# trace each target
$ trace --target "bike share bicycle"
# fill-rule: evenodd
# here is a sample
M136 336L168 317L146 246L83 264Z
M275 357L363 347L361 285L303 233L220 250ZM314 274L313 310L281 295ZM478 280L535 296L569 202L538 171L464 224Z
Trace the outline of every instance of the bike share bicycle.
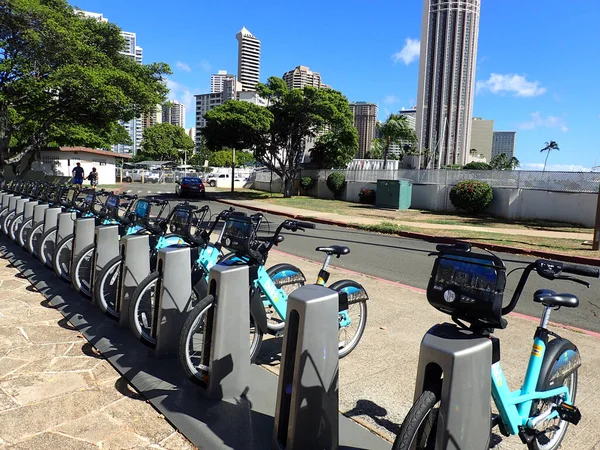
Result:
M520 269L524 270L509 304L502 306L506 277L504 261L492 254L472 253L470 245L461 243L453 246L439 245L434 266L427 290L427 298L431 305L452 317L454 324L446 323L432 327L425 336L421 345L414 404L405 419L393 446L393 450L436 449L488 449L491 429L497 425L504 436L517 435L531 450L556 450L565 436L569 423L577 424L582 416L575 405L580 355L576 345L547 328L551 311L562 307L573 308L579 305L579 299L573 294L559 294L547 289L536 290L532 300L545 308L533 340L533 347L521 390L510 391L500 365L500 340L492 335L496 328L504 329L508 322L502 317L515 309L530 274L534 271L545 280L566 280L590 286L587 282L566 274L599 278L599 269L540 259ZM490 392L499 413L492 417L489 400Z
M19 235L18 233L22 226L25 220L25 209L17 213L16 214L7 226L8 233L12 240L19 243L22 247L23 243L19 239ZM43 193L46 188L46 184L41 182L33 182L30 188L26 195L29 201L34 202L34 204L37 204L40 197Z
M38 257L38 250L39 244L44 233L45 221L43 215L40 220L34 223L32 219L30 227L26 228L24 223L19 232L19 238L23 237L26 249L34 256ZM61 202L69 189L67 186L51 185L46 192L45 198L43 203L47 205L48 209L62 207Z
M233 253L233 257L227 257L220 261L218 265L231 265L246 264L250 266L250 353L252 363L257 359L264 332L280 336L285 326L286 309L288 294L284 287L304 283L305 278L300 269L288 264L278 265L266 270L264 266L272 246L280 243L285 239L280 233L284 229L294 232L308 228L316 228L313 223L290 220L286 220L278 226L272 237L258 237L257 233L264 216L260 213L248 216L244 213L231 214L227 221L222 236L222 245ZM196 383L201 383L207 369L203 361L207 344L204 335L205 327L214 304L214 295L208 295L199 302L186 319L181 332L178 352L180 363L187 377ZM339 345L338 349L340 357L348 355L358 344L366 326L367 312L366 302L368 297L363 287L352 280L340 280L329 287L346 295L344 305L338 316L339 328ZM324 285L329 277L327 266L332 255L340 256L349 253L348 247L330 246L316 249L325 252L327 256L316 284ZM356 332L349 342L343 337L354 323ZM359 313L359 317L352 321L350 317L350 309ZM272 308L277 314L278 320L267 310Z

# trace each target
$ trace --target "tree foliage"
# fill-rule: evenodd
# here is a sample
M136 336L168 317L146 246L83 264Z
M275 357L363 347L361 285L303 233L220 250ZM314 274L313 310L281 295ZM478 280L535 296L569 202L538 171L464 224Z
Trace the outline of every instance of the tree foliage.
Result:
M497 155L491 160L490 165L494 170L513 170L520 166L519 160L514 156L510 158L505 154L502 153Z
M266 84L258 84L256 88L260 96L268 101L268 107L261 107L246 102L230 101L204 114L208 125L202 131L208 147L217 150L227 147L252 150L256 159L282 178L285 196L291 196L293 182L297 174L308 140L314 140L315 144L311 152L311 159L322 167L341 167L347 164L356 153L358 145L358 135L352 124L352 116L347 99L340 92L329 89L316 89L311 87L289 90L282 79L272 76Z
M129 139L123 128L117 124L118 120L129 120L138 117L165 98L168 89L163 82L163 76L172 72L166 64L158 63L143 65L120 53L126 43L117 25L82 17L64 0L11 0L0 2L0 166L21 163L21 167L28 167L41 149L49 145L77 145L106 148L115 143L126 143Z
M209 157L209 166L214 167L231 167L232 163L233 149L227 149L211 153ZM237 151L235 154L235 165L238 166L247 165L255 163L255 158L251 153L243 151Z
M384 169L386 168L389 151L392 144L400 144L403 142L408 142L408 145L413 145L417 142L416 133L410 126L406 117L401 114L390 114L386 122L377 125L377 131L383 146Z
M140 153L146 160L161 161L177 161L181 159L183 155L178 150L189 150L193 149L195 144L182 127L167 123L161 123L145 129L143 133L142 146L142 150Z
M344 173L340 172L333 172L326 178L326 184L327 186L333 194L335 199L339 199L341 196L345 187L346 183L345 177Z
M463 169L468 170L492 170L492 166L491 165L484 162L480 162L474 161L476 162L470 162L463 166Z
M489 205L493 198L493 191L489 184L478 180L465 180L458 183L451 188L449 195L451 202L455 208L473 213L479 213Z

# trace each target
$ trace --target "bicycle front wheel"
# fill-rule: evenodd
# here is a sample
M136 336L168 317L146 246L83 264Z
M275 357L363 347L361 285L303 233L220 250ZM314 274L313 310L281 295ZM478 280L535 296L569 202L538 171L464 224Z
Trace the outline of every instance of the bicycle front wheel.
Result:
M72 255L73 239L73 234L62 239L57 245L53 260L53 266L56 274L62 279L66 281L70 281L70 267Z
M25 220L21 223L17 232L17 242L21 247L25 247L27 241L27 237L32 227L33 223L33 219L31 216L29 219Z
M299 268L293 265L284 263L285 264L279 264L267 269L267 273L277 287L283 290L288 295L299 287L303 286L306 280L305 276ZM270 302L266 302L266 297L263 292L263 301L265 301L265 311L267 318L267 325L269 330L277 332L283 330L285 326L285 317L281 318Z
M6 234L10 233L9 232L9 228L10 224L16 215L16 211L12 211L6 215L2 222L2 231Z
M76 290L86 297L91 299L92 295L92 281L93 267L95 252L95 244L91 244L84 248L79 255L77 255L73 263L71 275L71 281Z
M155 303L157 299L157 294L156 289L160 275L160 272L153 272L140 283L132 295L129 306L129 316L130 326L135 336L146 344L152 347L156 344L156 337L153 331L155 327L154 323L155 317Z
M123 257L118 255L106 264L98 274L94 288L95 297L101 310L108 315L114 318L120 318L120 313L117 309L117 299L119 294L121 275L121 270L123 262Z
M339 358L345 357L355 349L359 342L363 334L366 327L367 317L367 302L368 296L363 286L351 280L341 280L331 285L330 288L336 291L345 293L348 298L348 309L339 313L339 329L338 346Z
M23 223L24 215L23 213L20 213L13 219L8 228L10 238L14 241L18 240L17 239L17 233L22 223Z
M42 237L39 242L37 251L41 262L48 267L52 268L54 255L56 248L56 241L57 227L53 227L46 232Z
M438 389L426 389L419 397L408 413L394 442L392 450L434 450L436 442L440 396Z
M44 223L41 222L31 228L27 237L27 250L34 256L38 257L38 245L41 238L43 234Z

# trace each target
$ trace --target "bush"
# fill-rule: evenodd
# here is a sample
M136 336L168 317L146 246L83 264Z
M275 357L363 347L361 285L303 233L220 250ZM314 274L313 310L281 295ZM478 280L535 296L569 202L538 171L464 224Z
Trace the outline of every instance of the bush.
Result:
M345 175L340 172L332 172L328 177L326 181L327 186L333 194L336 199L340 198L346 184L345 179Z
M300 182L302 189L306 192L310 191L313 187L315 184L315 179L309 176L305 176L301 178L301 182Z
M484 162L471 162L462 167L465 170L492 170L492 166Z
M376 191L371 189L363 188L362 187L359 193L359 201L362 203L371 204L375 204L376 198Z
M476 180L465 180L452 187L449 196L451 201L455 208L473 213L477 213L481 211L490 204L493 198L493 191L489 184Z

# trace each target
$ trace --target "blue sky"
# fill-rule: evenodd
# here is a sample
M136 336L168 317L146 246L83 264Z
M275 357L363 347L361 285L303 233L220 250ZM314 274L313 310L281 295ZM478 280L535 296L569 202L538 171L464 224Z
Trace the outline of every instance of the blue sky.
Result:
M232 0L225 2L178 0L165 3L154 0L71 0L72 4L88 11L99 12L126 31L136 32L145 62L160 61L169 63L174 73L170 78L171 98L187 103L187 127L194 126L194 94L210 92L210 75L220 69L236 73L237 49L236 34L244 25L262 41L261 82L273 75L279 76L298 65L305 65L321 73L324 82L341 91L352 101L378 102L381 120L389 113L414 104L417 96L418 54L423 3L419 0L328 0L324 2L301 2L302 10L297 2ZM495 120L494 130L517 130L517 155L524 168L541 169L545 155L539 152L545 141L556 140L561 150L550 155L548 163L551 170L586 170L600 163L600 34L597 23L600 2L588 0L535 0L482 0L474 109L474 116Z

